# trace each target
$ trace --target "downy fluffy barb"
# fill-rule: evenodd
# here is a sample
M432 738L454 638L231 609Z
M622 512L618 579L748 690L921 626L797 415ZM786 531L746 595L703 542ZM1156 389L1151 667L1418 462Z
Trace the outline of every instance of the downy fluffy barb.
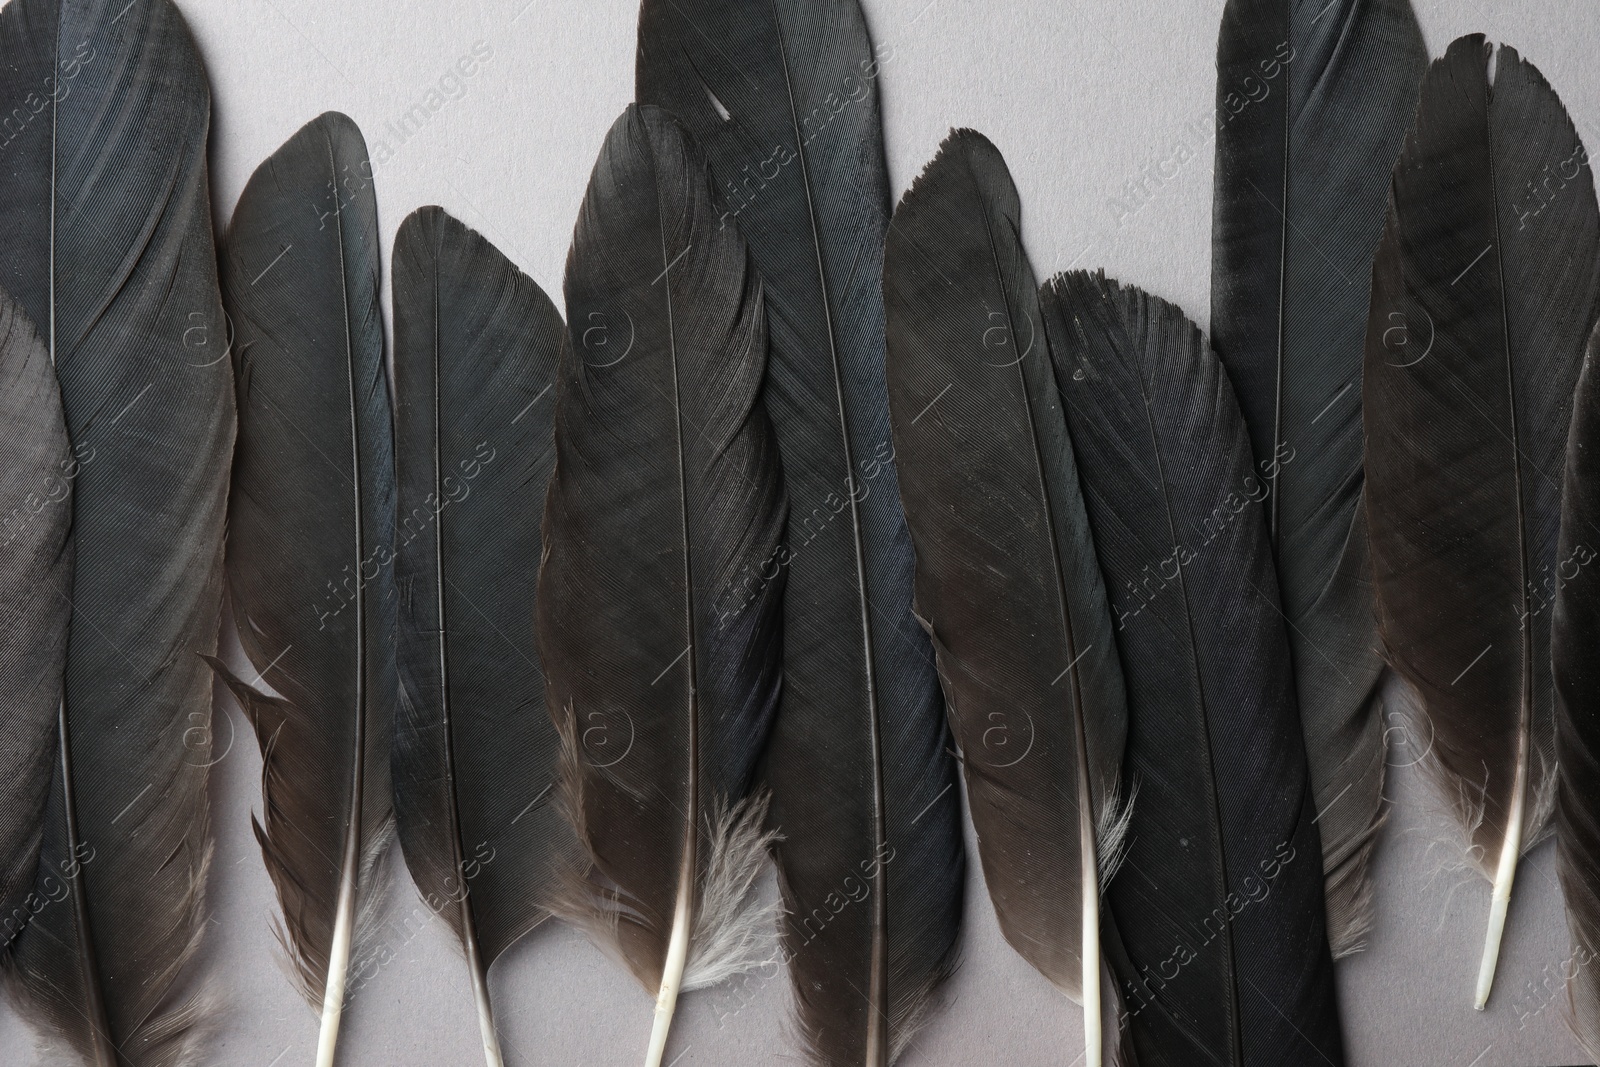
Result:
M1039 310L1038 289L1021 244L1019 199L1000 153L979 133L953 132L897 208L885 255L884 288L888 320L888 376L901 490L917 554L917 613L933 636L989 892L1008 942L1084 1010L1087 1067L1114 1060L1120 1026L1101 1034L1102 996L1117 1001L1115 984L1101 990L1102 883L1108 883L1124 823L1116 810L1127 732L1127 705L1111 620Z
M229 516L228 575L237 634L257 676L281 696L264 696L249 679L223 675L253 721L263 754L263 812L254 824L282 909L282 933L303 995L323 1016L317 1064L331 1067L351 964L383 894L381 857L393 827L388 745L396 701L394 557L395 489L392 425L378 297L380 267L375 200L362 135L348 118L331 112L309 123L258 168L239 199L225 240L224 295L234 329L241 427Z
M795 1024L810 1062L819 1067L886 1067L932 1009L956 955L964 877L958 789L931 647L912 614L913 557L899 498L884 377L884 320L881 271L890 200L876 88L887 44L874 48L858 0L643 0L638 31L637 98L679 115L704 146L720 198L719 219L741 230L763 283L772 342L765 398L782 454L791 518L776 560L736 576L747 596L764 589L779 570L786 582L782 705L763 773L772 790L772 822L783 834L775 852L785 906L784 951L794 988ZM865 898L840 911L830 904L842 890Z
M1600 297L1600 219L1585 151L1559 99L1537 70L1507 47L1500 51L1492 89L1487 76L1490 49L1481 36L1458 39L1428 73L1414 126L1394 172L1391 211L1374 267L1364 375L1366 498L1380 631L1387 660L1418 694L1433 741L1424 764L1471 845L1467 859L1494 885L1474 1003L1482 1009L1490 991L1519 855L1547 833L1556 758L1550 639L1562 471L1574 384Z
M766 837L760 832L761 804L745 800L776 707L780 684L782 578L751 588L741 577L775 560L786 511L777 450L760 398L767 348L762 293L737 228L720 223L703 158L684 127L660 108L634 106L614 123L596 164L574 236L565 284L570 326L556 389L556 462L544 518L545 558L538 587L538 629L550 710L563 733L568 815L589 862L559 907L620 955L659 1003L646 1067L662 1064L677 995L690 977L708 980L761 960L748 934L764 922L749 891Z
M1258 472L1269 493L1264 505L1277 567L1324 850L1330 940L1335 958L1361 950L1373 922L1370 859L1383 818L1384 732L1379 706L1382 668L1373 614L1370 565L1361 490L1361 364L1367 316L1369 266L1382 229L1391 170L1413 111L1428 55L1408 0L1228 0L1219 36L1211 339L1232 381L1251 437Z
M1176 307L1097 275L1075 272L1054 278L1042 291L1042 312L1096 551L1110 598L1128 702L1127 774L1140 785L1128 832L1127 857L1108 894L1121 943L1107 939L1107 951L1120 978L1138 1059L1142 1067L1190 1067L1199 1062L1241 1067L1292 1067L1344 1061L1330 952L1325 938L1322 857L1263 506L1263 489L1231 384L1198 331Z
M72 457L73 620L67 647L60 741L44 823L37 896L48 900L13 944L6 970L24 1017L45 1032L61 1057L94 1067L172 1067L193 1062L209 1004L185 999L186 969L205 927L204 890L210 850L206 782L211 755L212 678L200 656L215 651L221 599L225 505L235 422L224 318L218 295L206 158L211 100L203 66L182 17L168 0L13 0L0 11L0 113L28 118L8 131L0 177L0 281L41 331L56 371Z

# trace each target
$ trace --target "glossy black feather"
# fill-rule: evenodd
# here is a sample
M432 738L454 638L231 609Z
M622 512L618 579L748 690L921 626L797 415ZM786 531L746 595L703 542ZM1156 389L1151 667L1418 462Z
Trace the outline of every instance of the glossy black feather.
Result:
M1096 548L1109 590L1129 700L1128 771L1138 784L1126 859L1109 894L1126 953L1122 976L1136 1050L1143 1066L1341 1064L1342 1046L1324 915L1321 851L1262 501L1265 493L1231 385L1197 329L1174 306L1103 278L1079 272L1056 277L1043 291L1042 308Z
M1536 69L1503 47L1492 91L1487 76L1489 49L1481 35L1459 39L1428 73L1417 118L1394 174L1392 210L1375 266L1365 365L1366 493L1381 633L1388 660L1420 696L1431 744L1426 762L1470 844L1469 859L1492 881L1508 842L1525 851L1548 829L1555 777L1549 602L1556 558L1561 476L1574 386L1600 293L1600 217L1582 145L1560 102Z
M487 241L435 206L411 214L396 235L392 277L395 313L396 447L399 516L394 537L400 606L398 656L402 693L394 738L393 773L399 838L418 891L462 941L479 991L487 998L486 973L500 953L544 919L569 838L554 798L559 738L546 708L533 624L542 510L554 457L552 436L553 386L565 326L549 298Z
M781 676L781 580L749 594L739 576L774 557L786 515L778 450L760 400L767 345L761 290L736 227L720 225L703 158L682 126L659 108L633 106L614 123L593 172L568 261L565 288L571 326L556 389L556 462L544 518L545 557L538 588L538 630L549 704L566 740L567 808L591 864L560 904L563 912L619 954L652 994L663 982L676 909L685 902L693 919L686 988L716 980L763 958L755 940L766 923L748 892L767 842L758 829L764 803L746 798L777 705Z
M1038 289L1020 241L1020 201L999 151L973 130L953 133L897 208L885 258L889 388L901 490L916 550L916 611L933 638L990 895L1007 941L1061 990L1082 1004L1085 902L1093 914L1114 860L1128 708L1107 604L1039 311ZM1090 963L1101 967L1097 942Z
M873 47L858 0L645 0L639 28L638 98L678 114L705 146L727 223L737 221L764 282L772 348L765 401L777 433L791 502L790 522L779 557L739 576L747 597L761 596L777 570L787 575L783 702L766 767L785 905L784 950L794 982L799 1029L813 1061L830 1067L885 1066L909 1040L955 958L964 872L958 796L931 648L911 613L914 562L898 495L885 389L881 266L890 201L876 88L889 46ZM840 893L860 901L840 909Z
M37 893L53 899L14 943L8 971L30 1021L51 1032L65 1054L102 1067L163 1066L186 1061L208 1012L188 998L184 972L204 926L204 886L209 854L207 787L213 681L200 655L214 652L220 611L225 504L234 427L232 376L216 276L206 160L211 98L202 63L183 19L168 0L14 0L0 12L0 112L7 116L0 154L0 280L38 326L53 357L76 464L73 482L74 606L66 663L63 746L46 818Z
M254 828L282 907L281 932L301 994L318 1010L330 985L343 989L345 975L330 967L341 910L367 910L382 894L370 870L393 825L388 745L396 700L394 559L395 488L392 421L378 301L380 266L372 175L361 133L346 116L330 112L307 124L258 168L240 196L224 243L223 292L233 329L241 427L229 511L228 578L236 630L256 677L226 677L254 724L263 752L263 811Z
M1565 464L1561 522L1554 585L1552 645L1557 714L1556 752L1559 763L1559 792L1556 815L1559 872L1573 945L1570 964L1565 969L1573 1029L1590 1055L1600 1057L1600 980L1595 969L1600 960L1600 660L1594 653L1600 642L1600 534L1600 333L1598 329L1591 339L1577 389Z
M77 472L63 416L59 389L48 347L11 295L0 290L0 506L0 954L48 899L33 892L56 751L58 714L62 698L72 591L71 490Z
M1391 171L1415 106L1428 56L1409 0L1230 0L1224 11L1218 47L1216 187L1213 225L1212 342L1236 390L1260 472L1272 492L1267 507L1324 849L1330 936L1336 958L1362 949L1372 923L1371 856L1381 822L1385 750L1379 695L1382 660L1378 653L1361 486L1361 364L1368 307L1370 263L1381 234Z

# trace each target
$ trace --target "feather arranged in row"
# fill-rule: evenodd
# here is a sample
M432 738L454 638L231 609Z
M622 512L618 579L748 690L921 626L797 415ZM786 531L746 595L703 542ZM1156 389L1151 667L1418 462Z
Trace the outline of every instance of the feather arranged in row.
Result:
M396 456L399 516L394 553L400 605L398 640L400 699L393 744L393 769L398 835L415 884L430 908L443 917L461 943L469 965L487 1061L493 1067L503 1064L489 998L488 971L500 953L544 920L571 839L553 798L560 740L544 703L544 678L537 656L533 610L541 550L539 522L553 462L552 392L565 326L549 298L486 240L435 206L407 217L396 236L392 276L395 314Z
M33 892L57 745L72 594L71 489L76 471L49 348L11 295L0 290L0 425L6 428L0 439L0 954L46 901Z
M989 893L1008 943L1083 1008L1087 1067L1121 1062L1120 1001L1114 980L1103 981L1101 891L1115 867L1127 807L1119 802L1127 723L1127 703L1108 607L1039 310L1038 288L1020 241L1020 202L1000 153L978 133L959 130L949 138L896 210L885 259L890 394L902 493L916 549L918 613L934 638Z
M826 1067L887 1067L911 1040L954 965L965 877L959 797L932 652L912 613L913 559L896 480L884 377L884 323L881 271L890 200L876 85L884 53L874 49L857 0L645 0L639 25L638 98L678 114L705 147L727 222L738 222L763 283L772 346L766 398L782 456L790 503L790 524L775 558L750 561L738 600L763 596L779 570L786 575L782 705L763 773L772 790L772 824L782 832L775 853L784 900L783 953L794 983L797 1029L813 1063Z
M1329 934L1335 959L1363 949L1374 919L1370 862L1382 820L1385 750L1379 691L1383 662L1378 653L1365 514L1361 505L1361 367L1370 290L1370 264L1382 230L1390 173L1414 109L1428 56L1409 0L1230 0L1224 11L1218 48L1216 184L1213 249L1212 341L1236 391L1268 495L1265 506L1283 603L1324 853Z
M1048 282L1040 301L1096 549L1110 596L1129 703L1128 774L1137 784L1126 858L1108 892L1126 953L1120 967L1138 1061L1145 1067L1215 1063L1233 1067L1344 1062L1331 959L1325 933L1321 850L1262 500L1267 489L1254 470L1250 443L1228 378L1196 328L1174 306L1103 278L1078 272Z
M1549 827L1556 782L1549 600L1556 567L1561 474L1575 381L1600 298L1600 216L1582 144L1558 98L1536 69L1508 48L1501 49L1492 91L1487 77L1490 49L1480 35L1457 40L1428 72L1416 121L1394 172L1391 212L1374 267L1364 375L1366 495L1380 630L1387 659L1419 697L1431 743L1425 763L1468 841L1467 861L1493 884L1487 936L1474 999L1481 1010L1489 997L1519 854L1537 842Z
M749 592L741 577L775 557L787 511L777 447L761 401L767 349L762 291L736 226L722 224L703 157L678 122L657 107L632 105L613 125L595 167L575 231L565 284L570 329L556 391L556 462L544 519L545 557L538 588L538 630L550 709L564 734L565 808L587 856L558 902L558 911L622 958L658 1003L645 1067L660 1067L679 992L719 981L768 959L774 914L751 893L771 839L762 827L767 801L749 787L777 705L781 679L781 578Z
M204 925L204 887L209 858L207 788L213 679L199 655L214 652L221 604L224 513L235 423L208 195L209 86L188 27L168 0L14 0L0 12L0 100L11 117L0 184L0 281L38 326L56 369L72 458L73 609L60 714L60 743L43 831L37 897L48 899L13 943L6 970L26 1016L72 1058L95 1067L161 1067L186 1062L210 1010L187 996L184 978Z
M241 680L217 665L254 725L263 754L264 813L254 826L283 911L280 931L300 991L321 1017L317 1064L332 1067L352 956L381 891L379 858L392 831L389 740L396 697L394 560L395 484L392 422L378 301L380 266L372 175L361 133L348 118L331 112L307 124L257 169L241 195L224 242L223 294L233 323L241 425L228 518L228 580L237 634L256 676Z
M1556 811L1558 866L1572 941L1572 953L1565 965L1572 1028L1590 1057L1600 1057L1600 977L1595 966L1600 960L1600 664L1594 652L1600 645L1600 535L1600 332L1599 328L1591 338L1577 388L1564 469L1561 521L1553 593L1552 649L1557 717L1556 750L1559 767L1559 793Z

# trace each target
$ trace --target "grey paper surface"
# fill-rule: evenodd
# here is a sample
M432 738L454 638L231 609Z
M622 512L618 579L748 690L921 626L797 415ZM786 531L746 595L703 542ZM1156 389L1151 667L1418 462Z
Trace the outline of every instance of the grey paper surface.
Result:
M306 121L330 107L348 112L365 130L374 159L386 260L397 225L416 206L437 202L486 234L557 299L574 217L603 134L632 95L636 8L626 0L182 0L214 83L214 201L223 223L253 167ZM1179 303L1203 327L1208 313L1214 51L1220 0L863 0L876 41L890 49L880 82L892 185L903 192L952 125L981 128L1006 153L1024 201L1026 242L1037 273L1092 266ZM1452 864L1449 829L1409 765L1427 744L1393 723L1392 814L1378 855L1378 923L1369 951L1339 965L1340 991L1351 1067L1528 1067L1586 1063L1564 1026L1560 972L1569 954L1551 844L1535 849L1521 868L1493 1002L1484 1014L1470 1008L1490 887ZM317 1022L283 977L272 929L275 902L249 827L259 803L259 755L241 712L219 689L213 790L217 844L208 932L197 979L224 1000L217 1033L200 1067L295 1067L313 1062ZM641 1062L653 1005L625 972L572 931L551 925L509 952L493 976L504 1045L512 1067L611 1067ZM394 959L356 994L342 1034L340 1061L346 1067L469 1067L482 1062L467 973L444 927L416 897L396 852L383 936ZM952 984L950 1002L902 1061L904 1067L1070 1067L1081 1054L1078 1012L1002 942L975 862L970 874L964 966ZM1590 147L1600 146L1600 36L1595 0L1415 0L1432 55L1458 35L1479 30L1521 49L1556 85ZM786 976L685 996L668 1058L678 1067L802 1064L788 1033ZM0 1003L0 1064L35 1064L30 1031ZM469 54L481 60L470 78L453 70Z

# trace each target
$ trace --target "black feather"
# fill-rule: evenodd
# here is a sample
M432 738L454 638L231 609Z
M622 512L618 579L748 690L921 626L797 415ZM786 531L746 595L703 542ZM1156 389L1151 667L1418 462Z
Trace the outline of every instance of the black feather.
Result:
M1136 788L1126 861L1111 884L1110 900L1126 952L1122 978L1137 1054L1143 1066L1340 1064L1343 1057L1330 953L1326 939L1320 845L1262 501L1267 488L1254 472L1250 443L1227 377L1195 327L1173 305L1080 271L1055 278L1043 291L1042 308L1096 548L1112 600L1129 704L1128 762Z
M10 295L0 290L0 425L5 428L0 437L0 954L46 901L33 892L57 742L72 595L71 488L77 472L62 412L60 393L48 346Z
M1361 485L1361 366L1369 293L1369 266L1382 229L1390 173L1413 111L1428 56L1409 0L1230 0L1223 14L1218 50L1216 187L1213 243L1212 340L1235 389L1270 496L1266 507L1294 665L1324 854L1330 934L1335 958L1362 950L1372 924L1371 856L1383 817L1384 727L1378 706L1382 660L1378 653Z
M1118 1032L1115 982L1100 990L1101 889L1115 865L1126 807L1119 803L1128 706L1108 608L1039 312L1038 289L1020 241L1020 202L1000 153L978 133L960 130L950 137L896 210L885 258L889 385L901 489L916 549L918 613L933 636L990 895L1008 942L1069 997L1083 1005L1089 1067L1117 1061ZM1097 1032L1109 1015L1109 1039Z
M1600 643L1600 514L1600 333L1598 329L1591 339L1577 389L1566 459L1557 566L1553 578L1552 644L1557 714L1557 754L1559 766L1559 793L1556 814L1559 875L1565 899L1573 947L1566 975L1573 1030L1590 1056L1600 1057L1600 979L1595 968L1600 959L1600 661L1594 654Z
M890 202L876 89L887 47L873 48L858 0L645 0L639 28L638 98L674 111L705 146L728 223L737 219L765 285L772 351L766 395L783 460L792 510L781 554L740 574L741 599L763 595L776 570L787 574L783 702L766 766L785 906L784 951L793 978L799 1029L813 1062L831 1067L885 1066L905 1047L955 962L964 876L958 793L931 648L912 615L913 557L898 494L885 388L881 266Z
M393 258L398 502L396 570L401 607L398 636L401 700L394 739L393 770L398 836L418 891L455 932L467 955L491 1064L501 1059L489 1008L487 972L503 950L544 920L570 837L553 801L559 738L544 703L544 679L537 655L533 609L541 551L540 518L553 460L551 395L565 326L549 298L486 240L435 206L413 213L399 228Z
M8 116L0 154L0 280L42 332L56 368L67 429L74 448L73 537L76 553L59 759L44 829L37 895L51 899L14 943L8 971L29 1020L56 1035L57 1048L96 1067L164 1067L187 1060L208 1010L186 996L186 968L204 926L204 885L210 853L207 795L213 679L199 655L215 652L222 587L222 546L234 410L211 227L207 164L210 91L185 21L167 0L128 5L125 0L12 0L0 14L0 112Z
M1489 995L1517 857L1547 831L1556 786L1548 582L1556 565L1560 488L1574 386L1600 294L1600 216L1583 147L1562 105L1535 67L1502 48L1492 92L1486 75L1490 51L1481 35L1457 40L1428 73L1416 121L1394 173L1391 214L1376 261L1365 363L1366 498L1381 634L1389 662L1420 697L1431 745L1425 762L1469 843L1468 858L1496 887L1477 992L1479 1008Z
M359 946L358 918L382 898L375 865L392 829L389 740L396 696L393 542L395 495L392 423L378 300L380 263L371 170L359 129L345 116L330 112L307 124L257 169L241 195L224 242L223 294L235 331L240 430L229 513L228 578L236 629L256 678L225 677L254 724L263 753L263 815L254 826L283 911L280 931L302 996L322 1014L322 1063L331 1062L353 944ZM278 694L265 695L252 685L259 679Z
M563 731L568 813L591 862L559 903L561 912L619 955L659 1003L648 1067L659 1066L678 990L718 981L768 958L761 942L771 920L749 893L769 840L760 828L766 801L747 794L777 704L781 677L781 579L747 594L740 576L775 557L786 511L778 453L760 398L767 349L762 292L736 227L720 224L704 160L685 130L660 108L633 106L614 123L597 161L575 232L565 283L570 329L556 392L556 466L544 515L545 561L539 578L538 631L551 711Z

